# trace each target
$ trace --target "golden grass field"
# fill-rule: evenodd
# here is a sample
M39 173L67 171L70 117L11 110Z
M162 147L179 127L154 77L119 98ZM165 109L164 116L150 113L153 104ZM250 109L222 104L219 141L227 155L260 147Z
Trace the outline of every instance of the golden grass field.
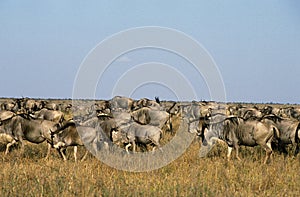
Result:
M195 139L188 149L177 159L168 165L156 170L145 172L128 172L115 169L103 163L90 154L84 162L74 162L73 152L72 148L67 149L69 160L64 162L53 148L50 158L44 159L47 147L45 143L37 145L28 142L25 146L25 151L22 155L16 146L6 157L4 154L5 146L0 146L0 196L299 196L300 192L300 158L299 154L296 158L289 156L285 158L277 152L274 153L270 164L264 165L263 162L266 152L259 147L252 148L248 147L241 147L240 154L242 161L238 161L233 156L231 161L227 161L226 155L227 151L227 147L222 144L217 144L205 158L198 158L200 146L199 140ZM84 155L84 147L79 147L79 156ZM164 140L162 144L167 143Z
M242 148L241 153L242 159L241 163L235 159L228 162L226 158L226 147L223 145L216 145L206 158L198 158L199 147L199 143L195 141L181 157L168 165L160 169L148 172L127 172L114 169L102 163L91 155L83 162L74 162L72 151L68 151L70 160L63 162L57 153L52 151L51 157L47 160L43 160L46 150L46 145L33 145L29 144L26 146L24 155L20 155L19 151L14 150L8 156L4 156L3 151L1 154L0 172L1 176L0 196L112 196L299 196L300 177L299 173L300 165L300 161L299 157L295 158L289 157L285 159L282 155L275 154L271 163L267 165L263 165L264 153L259 147L253 148ZM83 146L79 152L82 156L83 152Z

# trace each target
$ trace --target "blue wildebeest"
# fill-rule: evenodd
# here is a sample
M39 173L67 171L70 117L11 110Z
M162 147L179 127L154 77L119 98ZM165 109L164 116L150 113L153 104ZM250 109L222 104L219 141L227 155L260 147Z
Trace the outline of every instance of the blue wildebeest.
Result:
M1 128L2 132L3 132L1 136L2 138L6 138L6 141L7 145L5 154L7 154L9 150L9 147L18 142L21 146L21 152L24 152L24 144L23 140L29 141L29 142L38 144L43 142L46 141L48 142L48 149L46 157L46 159L49 155L51 147L51 137L49 133L51 130L53 131L57 129L57 125L55 122L44 120L31 120L24 118L20 115L16 115L6 120L2 121Z
M143 125L150 125L155 126L161 129L165 125L167 126L170 131L172 127L171 124L171 120L170 115L169 113L165 111L152 109L147 107L143 107L139 109L134 111L131 114L131 118L132 116L133 120Z
M44 108L39 111L34 112L34 114L30 114L31 118L37 119L46 120L52 121L58 123L62 123L64 120L64 113L60 111L54 110L49 110Z
M112 110L115 111L123 111L130 112L133 106L133 101L134 103L133 99L125 97L117 96L113 97L110 101L110 105Z
M102 131L102 133L106 135L106 141L112 141L112 131L117 130L118 128L119 123L117 123L117 120L112 117L108 116L97 116L99 117L94 117L87 120L81 123L80 126L83 126L95 128L98 130ZM126 113L125 111L124 113ZM103 137L105 137L104 135ZM125 122L126 124L126 121Z
M113 131L112 134L112 138L114 143L118 145L124 144L128 144L125 148L128 154L128 149L132 144L133 152L136 152L136 143L139 143L145 145L150 144L154 145L154 149L157 148L155 147L160 148L160 141L162 132L160 128L154 126L148 125L141 125L135 122L130 122L132 123L127 123L126 125L122 125L120 126L119 131Z
M153 100L151 100L147 98L143 98L136 101L134 101L133 106L134 110L136 110L144 107L148 107L156 110L160 110L162 109L160 101L158 97L155 97L155 101Z
M268 124L274 124L278 129L280 133L280 135L278 145L281 150L286 156L287 154L286 145L291 144L295 146L296 146L295 153L294 151L294 156L295 156L299 153L300 143L300 122L297 120L282 118L278 116L274 115L263 116L262 122L264 122Z
M101 132L96 130L95 128L83 126L78 126L73 122L68 122L61 127L54 131L51 131L51 136L53 144L53 147L57 149L65 162L67 160L66 153L66 151L67 147L72 146L74 147L74 157L76 162L77 160L77 147L80 146L84 146L84 142L89 145L93 149L93 153L96 153L97 150L99 150L99 143L103 142L105 146L105 142L101 141L103 140ZM82 161L85 159L88 153L88 149L85 153L81 160Z
M270 124L265 124L257 120L245 120L241 118L235 117L229 117L219 122L210 122L209 128L204 140L203 143L204 146L211 146L216 139L220 139L226 142L228 146L228 152L227 157L229 161L230 159L232 149L235 149L236 153L236 159L241 160L239 156L239 145L249 146L253 147L259 145L266 151L266 155L264 163L268 162L272 153L271 143L274 137L279 137L280 135L278 129L274 126Z

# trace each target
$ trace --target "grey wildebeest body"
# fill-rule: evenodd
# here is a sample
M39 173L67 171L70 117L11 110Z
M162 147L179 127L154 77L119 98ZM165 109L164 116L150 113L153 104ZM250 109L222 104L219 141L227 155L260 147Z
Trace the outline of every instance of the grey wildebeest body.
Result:
M155 126L161 129L164 125L166 125L171 129L170 115L168 112L159 110L154 110L150 108L146 107L144 107L142 108L132 112L131 115L134 121L135 121L143 125L147 125L148 124L154 126ZM167 124L168 122L169 124L169 125Z
M33 113L35 111L42 109L42 102L37 101L32 99L25 99L24 104L23 102L23 107L27 112L28 113Z
M259 145L266 151L266 155L264 163L268 162L272 153L271 143L274 136L280 136L277 128L270 125L266 125L263 123L256 120L251 120L245 121L244 119L235 117L227 118L223 121L215 123L210 123L209 129L205 137L205 142L212 143L214 138L220 139L226 142L228 146L228 152L227 157L229 161L231 155L232 149L235 149L237 159L240 160L239 155L239 145L249 146L253 147Z
M215 122L221 122L225 120L227 118L226 115L222 114L213 114L213 115L209 117L205 116L206 117L200 117L196 119L192 120L190 119L185 119L187 120L189 124L188 131L191 133L196 133L200 136L204 136L205 133L204 132L205 129L208 129L209 124Z
M101 117L102 118L97 117L93 117L93 118L87 120L81 124L81 126L85 126L95 128L98 130L102 130L105 135L106 133L107 138L111 140L112 142L112 131L116 131L118 129L118 125L119 125L114 118L108 117L105 118Z
M182 105L181 108L181 113L182 117L186 118L190 121L192 121L200 118L201 116L201 114L200 105L196 103L191 103L193 104L186 105Z
M220 122L224 121L227 117L226 115L222 114L213 114L209 117L205 116L206 117L201 117L197 119L193 120L185 119L188 123L188 132L191 133L196 133L198 137L200 137L202 142L203 140L204 142L205 136L209 128L210 123L213 122ZM219 142L223 143L225 142L219 139L215 139Z
M56 130L57 126L55 122L44 120L29 120L24 118L20 116L15 116L13 117L2 122L2 123L1 127L4 132L6 135L7 139L9 139L8 136L10 136L11 142L8 142L6 152L7 155L10 146L16 143L20 143L22 153L24 150L24 145L23 140L29 141L29 142L38 144L43 142L46 141L48 142L48 149L46 157L46 159L49 155L51 147L51 137L49 131L53 130L52 131Z
M8 100L2 103L1 104L0 106L1 110L11 111L15 111L14 112L18 110L18 105L16 101L17 100L11 99L9 100Z
M145 107L149 107L153 109L160 110L161 110L161 107L160 102L158 97L155 97L156 101L145 98L139 99L141 100L134 101L133 106L134 110L135 110Z
M145 144L143 145L152 144L156 147L160 148L160 141L162 132L160 128L154 126L148 125L141 125L135 122L131 122L131 123L124 125L120 126L120 131L113 131L112 134L113 142L117 144L123 143L124 144L129 144L129 146L126 146L126 150L128 153L128 148L131 144L133 147L133 152L136 152L136 143Z
M59 128L55 131L51 132L53 143L54 148L58 149L64 161L66 161L67 160L65 152L67 147L72 146L74 147L74 157L76 162L77 160L77 146L84 146L83 140L87 144L91 145L94 150L94 153L97 148L97 139L99 142L102 138L102 136L99 137L99 133L95 129L91 127L81 126L76 126L74 122L68 122L63 126ZM81 160L84 160L87 155L88 151L87 149L84 155Z
M57 111L61 110L59 105L55 103L46 101L44 101L43 104L43 108L50 110L54 110Z
M116 96L110 100L110 105L113 111L127 111L127 112L131 111L131 110L133 106L133 101L134 103L133 99L125 97L117 96Z
M120 125L125 124L130 122L132 118L130 113L126 112L113 112L111 115L111 116L115 121L118 125Z
M64 119L64 113L60 111L44 109L41 109L41 110L34 113L35 114L30 116L35 119L47 120L52 121L58 123L62 123Z
M262 120L262 122L264 122L268 124L274 124L278 129L280 133L279 142L278 141L279 148L281 148L285 155L286 153L287 155L286 145L291 144L292 144L296 147L294 155L296 156L299 152L300 144L300 122L296 120L282 118L278 116L274 115L268 115L270 116L265 116Z
M0 124L1 126L1 121L6 120L12 118L15 114L16 113L9 111L4 110L0 111Z

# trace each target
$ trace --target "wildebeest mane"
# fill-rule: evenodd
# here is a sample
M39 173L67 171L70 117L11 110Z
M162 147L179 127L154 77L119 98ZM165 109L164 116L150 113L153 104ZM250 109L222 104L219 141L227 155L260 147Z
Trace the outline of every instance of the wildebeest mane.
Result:
M279 121L279 123L284 119L276 115L272 114L269 115L263 116L262 119L268 119L274 122L274 123L278 123Z
M53 136L55 134L56 134L70 126L76 126L76 123L73 121L68 121L68 122L62 125L57 124L57 126L58 126L56 130L51 132Z

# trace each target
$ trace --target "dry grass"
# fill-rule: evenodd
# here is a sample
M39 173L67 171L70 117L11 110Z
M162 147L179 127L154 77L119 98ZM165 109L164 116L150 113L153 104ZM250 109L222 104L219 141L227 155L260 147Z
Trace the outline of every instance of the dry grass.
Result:
M288 157L285 160L282 154L275 153L270 164L264 166L263 161L266 153L259 147L251 148L241 147L240 155L243 160L240 162L233 158L229 163L226 159L226 146L219 144L215 146L206 158L198 158L200 146L196 139L184 154L179 158L168 165L160 169L148 172L131 172L121 171L110 167L95 158L90 154L85 161L75 163L71 149L68 149L69 161L63 162L57 153L52 150L52 154L48 160L43 159L46 153L46 144L35 145L28 142L25 147L25 152L22 156L15 147L6 157L4 154L4 147L0 147L0 196L114 196L299 196L300 190L300 155L296 158ZM168 143L172 136L166 132L162 141L162 145ZM79 150L79 155L83 155L84 151L83 146ZM178 126L175 119L174 129L177 130Z
M198 158L199 144L196 140L185 153L178 159L166 166L160 169L148 172L136 173L117 170L110 167L104 164L90 155L86 161L75 163L73 157L71 149L68 151L70 159L65 163L59 158L57 153L53 152L51 156L47 161L43 159L46 149L46 144L36 145L28 144L25 149L25 154L21 155L17 150L12 151L10 155L6 156L2 153L0 166L1 182L0 196L117 196L236 196L296 196L299 194L300 176L299 174L300 164L299 158L293 158L289 157L285 160L282 155L274 154L272 162L268 165L263 165L264 153L259 147L255 148L242 148L241 153L242 161L240 162L234 159L228 163L226 160L226 148L223 144L215 146L207 158ZM84 150L81 148L79 154L83 154Z

